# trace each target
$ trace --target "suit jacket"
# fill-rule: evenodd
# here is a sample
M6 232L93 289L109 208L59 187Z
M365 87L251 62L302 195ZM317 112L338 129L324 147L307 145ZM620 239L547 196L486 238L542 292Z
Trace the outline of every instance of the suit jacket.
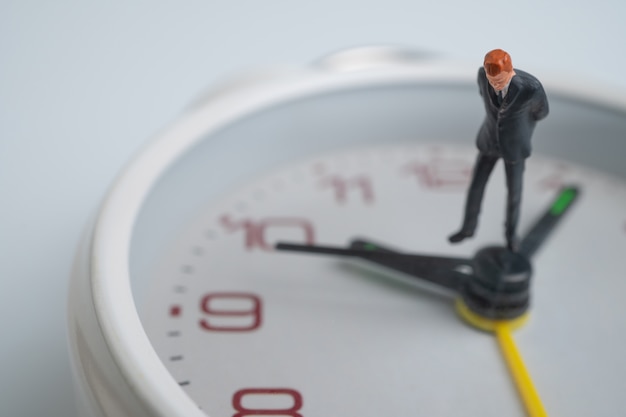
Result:
M500 105L495 91L488 82L484 69L482 66L478 72L478 82L480 94L483 100L486 112L486 116L477 136L477 147L481 152L501 157L508 162L515 162L528 157L531 152L531 137L537 121L547 117L549 110L547 98L541 83L533 76L523 71L515 69L515 73L510 82L507 94Z

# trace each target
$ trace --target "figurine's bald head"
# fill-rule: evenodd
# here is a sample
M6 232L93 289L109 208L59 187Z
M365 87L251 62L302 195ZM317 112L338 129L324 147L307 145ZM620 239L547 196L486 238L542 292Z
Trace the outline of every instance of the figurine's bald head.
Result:
M515 74L510 55L506 52L500 49L494 49L486 54L484 60L484 65L483 63L487 78L492 87L497 91L504 89L509 83L511 79Z

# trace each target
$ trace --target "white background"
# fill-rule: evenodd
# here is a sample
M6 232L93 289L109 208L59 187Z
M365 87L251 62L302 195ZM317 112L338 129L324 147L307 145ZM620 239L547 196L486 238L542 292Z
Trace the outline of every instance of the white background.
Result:
M619 1L523 1L513 2L445 0L434 1L298 0L166 1L110 1L98 3L60 0L52 2L0 0L0 330L0 416L74 416L72 390L66 342L65 317L67 282L74 250L84 223L93 212L109 183L127 160L156 131L173 120L198 93L240 71L286 64L298 65L340 48L375 43L411 46L480 65L485 52L498 47L510 51L515 66L537 75L555 71L585 80L598 81L625 91L626 3ZM470 142L476 132L468 132Z

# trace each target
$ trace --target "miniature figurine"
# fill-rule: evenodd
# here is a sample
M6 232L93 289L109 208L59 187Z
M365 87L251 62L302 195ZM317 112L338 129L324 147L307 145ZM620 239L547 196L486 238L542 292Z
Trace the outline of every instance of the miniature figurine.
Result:
M478 72L479 91L484 103L486 116L477 136L476 143L479 151L468 191L463 222L461 229L449 237L449 242L456 243L474 235L477 224L486 183L499 157L504 160L508 193L506 209L505 236L509 250L515 252L518 248L518 240L516 230L519 218L525 160L531 154L531 137L537 121L547 117L549 110L547 98L541 83L533 76L523 71L513 68L510 55L501 49L495 49L486 54L483 65Z

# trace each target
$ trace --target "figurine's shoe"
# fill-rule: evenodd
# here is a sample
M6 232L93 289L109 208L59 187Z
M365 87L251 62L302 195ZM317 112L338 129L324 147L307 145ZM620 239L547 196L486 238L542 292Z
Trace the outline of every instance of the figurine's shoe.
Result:
M462 241L467 238L472 237L474 234L474 230L470 230L462 229L460 231L456 233L449 236L448 239L451 243L457 243Z

